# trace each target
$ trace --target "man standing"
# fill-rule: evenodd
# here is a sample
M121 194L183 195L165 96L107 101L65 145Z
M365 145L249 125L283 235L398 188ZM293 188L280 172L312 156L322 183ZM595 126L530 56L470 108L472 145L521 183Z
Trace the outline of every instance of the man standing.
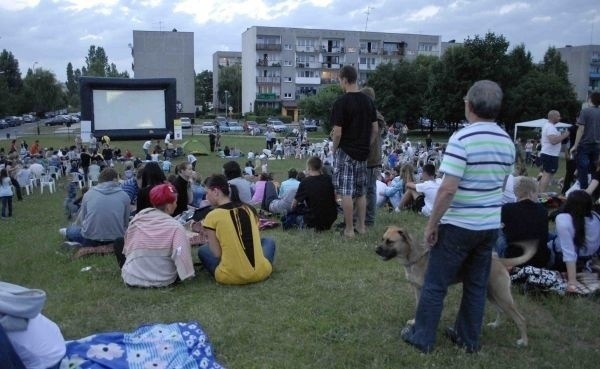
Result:
M376 139L371 141L369 155L367 161L367 179L366 202L366 207L365 226L373 226L375 221L377 204L377 187L376 182L379 177L380 179L382 160L381 140L380 138L386 129L386 123L382 114L377 110L377 116L378 130ZM360 90L374 101L375 99L375 93L372 87L365 87Z
M417 308L414 325L403 328L400 335L404 341L425 353L433 351L437 328L443 308L443 302L449 285L460 275L463 281L463 292L461 304L454 326L446 329L446 334L453 343L469 352L477 352L480 348L479 338L484 312L487 283L490 271L492 248L496 240L500 222L503 183L506 176L511 173L515 157L515 150L511 138L494 121L500 110L503 92L495 82L484 80L475 83L469 90L464 100L466 117L470 125L453 134L450 139L439 171L445 174L424 232L425 240L431 246L429 263Z
M355 234L355 228L353 222L353 215L355 205L357 217L356 231L361 234L366 232L365 220L366 212L367 168L367 160L372 141L377 139L378 129L376 110L371 98L359 91L357 83L357 70L348 64L341 68L339 75L340 85L345 93L334 103L331 116L333 127L332 133L334 160L334 175L333 182L337 194L342 197L342 204L345 226L343 236L352 238Z
M555 125L559 122L561 117L559 112L555 110L551 110L548 114L548 121L542 129L541 136L541 141L542 147L540 156L542 167L542 175L539 186L539 192L541 193L546 192L547 187L558 168L561 145L562 140L569 136L569 131L567 130L561 133L557 130Z
M590 106L582 110L577 121L578 128L575 141L571 149L571 153L576 155L578 180L581 188L586 189L588 185L588 176L591 166L595 165L598 159L600 151L600 91L594 91L589 97Z
M149 151L152 145L152 141L150 140L146 140L148 141L145 141L142 147L144 154L145 160L149 160L150 158L150 153Z

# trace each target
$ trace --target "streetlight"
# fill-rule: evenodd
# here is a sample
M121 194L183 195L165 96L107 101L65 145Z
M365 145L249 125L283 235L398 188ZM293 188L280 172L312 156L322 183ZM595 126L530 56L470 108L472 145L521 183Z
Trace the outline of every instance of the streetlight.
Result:
M35 61L32 66L31 71L32 69L32 73L36 72L35 71L35 67L38 63L39 62Z

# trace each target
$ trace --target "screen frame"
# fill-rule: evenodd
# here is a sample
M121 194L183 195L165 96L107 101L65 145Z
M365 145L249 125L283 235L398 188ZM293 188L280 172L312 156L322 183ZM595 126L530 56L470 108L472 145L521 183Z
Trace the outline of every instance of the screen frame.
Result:
M106 135L113 139L121 140L134 139L138 140L147 139L157 139L165 137L168 132L173 132L176 115L176 78L138 79L94 77L81 77L79 80L80 87L81 109L81 120L87 120L91 121L91 129L94 136L99 137ZM161 90L164 92L165 106L165 128L139 129L96 130L94 120L94 111L93 90Z

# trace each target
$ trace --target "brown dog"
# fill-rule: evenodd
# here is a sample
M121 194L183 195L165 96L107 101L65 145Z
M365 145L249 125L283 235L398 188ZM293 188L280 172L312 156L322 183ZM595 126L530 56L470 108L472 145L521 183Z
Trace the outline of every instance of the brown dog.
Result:
M496 320L488 325L496 328L500 323L500 310L510 316L515 322L520 332L521 337L517 342L517 346L527 346L528 342L526 323L525 319L516 308L511 292L511 283L508 269L526 262L535 254L537 247L537 241L528 241L517 244L524 250L523 256L507 259L498 257L494 254L491 265L490 275L487 288L488 300L498 308L498 314ZM423 284L429 260L429 248L421 243L414 242L409 233L399 227L389 226L382 237L382 243L376 249L376 253L386 261L398 257L404 266L406 277L413 288L417 304L420 297L420 291ZM407 322L414 325L414 319Z

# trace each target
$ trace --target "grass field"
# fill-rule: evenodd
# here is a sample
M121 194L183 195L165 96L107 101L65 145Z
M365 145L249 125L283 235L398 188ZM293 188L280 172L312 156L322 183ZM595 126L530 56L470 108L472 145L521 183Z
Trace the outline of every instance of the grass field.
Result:
M234 287L217 285L205 271L198 270L195 278L172 288L146 289L128 288L123 284L114 258L95 256L74 260L60 246L62 241L57 229L67 224L62 208L67 185L63 177L59 182L57 193L40 195L39 188L22 202L14 202L14 218L0 223L0 280L45 290L49 294L44 313L59 324L66 338L75 339L98 332L131 330L143 323L198 320L209 335L218 361L230 368L468 368L593 368L600 362L600 324L598 299L551 296L526 296L513 289L517 305L528 321L530 347L518 349L515 344L518 334L515 324L507 320L497 329L483 328L482 353L470 356L457 349L441 334L443 328L453 323L460 297L460 286L454 286L449 292L441 322L436 352L424 356L401 342L399 332L405 322L413 316L415 301L401 267L396 261L382 262L373 251L387 224L401 224L420 238L426 218L408 213L379 213L376 224L366 235L344 241L334 231L318 234L308 231L283 232L279 228L263 232L278 243L273 276L262 284ZM203 177L220 170L224 160L213 156L199 157L197 169ZM223 144L240 146L243 151L263 147L264 138L225 137ZM270 161L270 168L280 180L290 167L304 168L303 160ZM43 147L70 145L66 137L45 135L39 138ZM115 142L120 147L140 154L142 142ZM486 321L494 320L495 311L488 307ZM8 147L8 141L1 141L0 146ZM88 271L80 271L87 266L93 267Z

